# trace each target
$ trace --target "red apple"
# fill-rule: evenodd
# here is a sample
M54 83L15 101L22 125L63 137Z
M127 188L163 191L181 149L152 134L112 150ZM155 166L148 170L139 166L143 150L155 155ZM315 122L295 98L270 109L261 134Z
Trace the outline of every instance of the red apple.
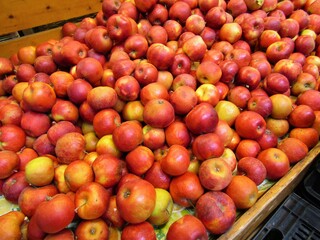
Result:
M235 128L237 132L241 137L251 139L256 139L260 137L264 132L266 128L266 122L262 116L258 113L253 111L244 111L240 113L237 117L235 121Z
M218 191L209 191L201 196L198 200L195 207L195 215L204 225L208 231L214 234L222 234L226 232L234 223L236 219L236 207L233 201L226 193Z

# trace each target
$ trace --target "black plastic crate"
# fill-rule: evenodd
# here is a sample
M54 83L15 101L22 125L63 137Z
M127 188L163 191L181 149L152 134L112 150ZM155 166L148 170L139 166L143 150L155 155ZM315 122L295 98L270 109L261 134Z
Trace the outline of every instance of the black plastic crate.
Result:
M262 228L255 236L252 240L279 240L283 239L302 240L310 239L311 240L320 240L320 209L319 209L295 193L291 193L275 212L266 223Z

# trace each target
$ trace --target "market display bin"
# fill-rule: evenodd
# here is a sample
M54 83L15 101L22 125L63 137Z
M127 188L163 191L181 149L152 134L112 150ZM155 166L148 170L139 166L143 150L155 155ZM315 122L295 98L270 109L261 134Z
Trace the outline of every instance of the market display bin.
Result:
M45 27L63 21L84 17L88 15L97 13L101 8L102 0L84 0L80 1L70 0L57 0L53 1L43 0L17 0L13 1L0 1L0 19L1 23L0 36L9 36L9 38L0 42L0 53L1 57L9 57L17 51L21 47L31 45L36 45L50 39L59 39L61 36L61 24L49 29L45 29ZM261 227L264 220L275 210L303 179L314 160L320 152L320 143L310 150L305 158L293 166L286 175L276 182L269 182L260 188L260 197L253 207L245 211L240 213L238 218L234 225L224 234L218 237L219 240L242 239L251 239ZM36 32L32 32L34 28L43 28L43 31ZM30 33L24 36L23 31Z

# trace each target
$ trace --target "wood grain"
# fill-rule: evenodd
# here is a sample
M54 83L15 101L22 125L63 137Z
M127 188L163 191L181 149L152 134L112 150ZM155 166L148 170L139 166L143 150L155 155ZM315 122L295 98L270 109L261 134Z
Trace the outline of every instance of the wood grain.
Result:
M8 0L0 1L0 23L1 21L0 35L8 34L9 33L44 25L60 21L82 16L97 12L101 9L102 0L82 0L80 1L72 0Z

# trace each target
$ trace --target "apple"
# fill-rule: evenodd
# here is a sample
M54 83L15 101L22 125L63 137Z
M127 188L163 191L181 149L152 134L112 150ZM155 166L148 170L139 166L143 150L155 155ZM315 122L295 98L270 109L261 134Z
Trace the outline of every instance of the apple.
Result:
M165 135L165 140L169 147L176 144L181 145L185 147L188 147L191 141L191 136L188 129L186 125L183 121L176 120L168 126L164 131Z
M156 99L160 99L169 100L170 98L170 96L168 90L162 83L157 82L153 82L146 85L141 88L140 95L139 97L142 104L145 105L149 100Z
M110 108L114 107L118 99L117 91L113 88L108 86L97 86L88 91L86 98L86 99L88 103L94 110L99 111L106 108Z
M137 180L128 181L122 184L119 188L116 195L116 202L120 215L123 219L129 223L136 224L141 223L147 220L151 215L155 207L156 203L156 191L153 185L147 181L143 179L135 179Z
M55 92L57 97L62 98L68 97L67 96L67 90L70 84L74 81L74 77L69 73L62 71L56 71L52 73L51 73L49 77L51 85L53 86Z
M185 122L189 130L190 131L194 134L199 135L201 134L213 132L216 127L218 123L218 115L215 109L211 104L207 103L203 102L205 103L200 103L195 106L186 116L185 118Z
M265 90L269 95L278 94L283 94L289 91L290 89L290 83L287 77L281 73L277 72L273 72L271 73L263 79L263 87Z
M67 228L65 229L64 229L56 233L47 234L44 239L45 240L55 240L62 239L62 238L66 240L70 240L74 239L75 236L72 230Z
M130 223L123 228L121 234L121 239L126 240L137 240L142 238L145 239L156 240L156 234L152 224L147 221L144 221L140 223L130 224Z
M174 91L170 94L170 98L169 100L173 107L176 114L180 115L184 115L190 112L197 104L197 98L195 90L188 86L181 86Z
M12 175L5 179L3 184L2 187L2 192L5 199L11 202L16 204L18 203L18 199L20 194L23 190L25 188L29 186L29 184L26 179L24 171L19 171L12 174Z
M75 237L78 239L88 239L92 238L103 239L108 239L109 235L109 228L107 224L103 219L99 218L96 219L82 220L76 227L74 231Z
M26 164L34 158L38 157L38 155L36 151L32 148L30 147L26 147L22 149L22 150L18 152L19 160L19 170L24 172Z
M298 138L289 137L283 139L278 142L277 148L283 151L287 156L291 165L298 162L304 158L307 155L308 151L308 146Z
M258 95L256 96L251 96L248 101L247 104L247 108L249 111L253 111L258 113L259 114L264 118L269 117L272 112L272 102L269 96L262 95Z
M235 18L241 14L247 12L248 9L246 4L244 0L237 1L235 0L231 0L227 3L226 10L227 8L228 12L231 12L231 15Z
M192 143L192 151L195 156L197 159L202 161L211 158L215 158L219 157L223 154L224 150L224 142L217 133L211 132L213 133L207 133L199 135L195 137Z
M297 96L298 96L305 91L310 89L314 89L315 90L317 83L315 76L310 73L303 71L297 76L296 81L292 83L291 91L290 91L292 95Z
M177 21L184 25L186 21L186 20L191 14L191 7L186 2L180 1L179 2L175 2L169 9L168 11L169 15L169 18Z
M240 70L241 67L248 66L251 60L251 57L250 52L247 51L247 50L239 48L235 48L237 49L231 49L233 50L229 51L228 52L225 56L225 60L232 60L236 62Z
M163 171L162 169L159 161L154 161L154 163L153 164L145 174L143 178L152 184L155 188L159 188L167 190L169 189L170 182L171 180L171 176Z
M181 236L182 239L200 239L204 240L208 239L208 233L206 228L202 222L196 217L192 215L187 214L178 219L171 224L168 230L166 237L169 240L177 239L176 238L176 236Z
M76 74L78 78L82 78L86 80L91 84L94 85L98 83L101 79L103 74L103 68L101 64L97 59L90 57L86 57L78 62L76 65Z
M169 69L173 61L175 54L174 50L161 43L154 43L149 46L146 56L148 61L149 62L155 66L158 70L165 70Z
M192 63L189 57L184 53L177 53L174 57L172 65L170 68L170 72L174 75L172 76L177 76L181 74L188 73L186 74L190 73Z
M154 128L149 125L145 125L142 129L143 133L143 142L142 144L152 150L155 150L161 147L165 144L166 138L164 129L160 128ZM172 125L171 123L169 126Z
M57 157L59 163L65 163L67 164L73 162L71 161L79 160L83 159L85 155L85 141L84 137L81 133L77 132L69 132L67 133L66 133L57 140L54 150Z
M41 187L37 187L29 186L23 189L23 190L20 194L18 200L18 205L22 213L26 215L26 216L30 218L34 213L39 204L43 201L46 201L46 198L51 197L52 197L57 194L58 194L58 190L56 186L52 184L51 184L46 185Z
M196 203L200 196L204 194L204 189L200 182L199 178L196 173L190 172L188 171L183 174L178 176L173 177L170 183L169 191L174 202L179 205L184 207L188 207L192 206Z
M301 105L296 106L289 115L288 118L289 124L294 127L310 127L312 126L314 122L316 117L314 111L310 106L301 104Z
M134 72L134 76L141 86L145 86L151 83L157 82L159 72L157 68L152 64L148 62L142 61L136 65Z
M256 140L250 139L241 139L235 151L235 152L237 159L240 159L244 157L256 157L261 150L261 148L259 144Z
M278 137L275 132L269 129L268 128L268 124L267 122L267 127L264 134L259 138L256 140L260 146L261 148L261 150L266 149L272 147L276 147L278 142ZM286 121L287 125L284 125L285 127L285 130L287 133L289 128L286 128L289 124ZM282 132L281 135L283 134Z
M6 239L21 239L22 235L21 228L25 221L25 216L22 212L18 211L10 211L0 216L0 230L2 234L2 237Z
M232 178L232 172L229 166L223 159L218 157L219 158L211 158L203 161L200 166L199 168L199 172L198 174L200 182L204 188L210 190L215 191L219 191L225 188L230 182Z
M53 47L53 51L54 51L52 56L54 61L56 62L57 66L63 66L70 67L77 64L80 61L86 58L87 57L88 47L82 42L81 38L84 38L85 34L87 30L85 30L81 28L77 28L73 39L70 39L70 41L62 42L61 43L60 49L58 53L55 53L55 46L59 47L58 43ZM83 32L83 37L78 37L77 39L77 33L80 33L81 29ZM60 56L59 54L60 51Z
M56 71L57 71L57 66L52 57L53 56L37 56L34 63L34 70L37 72L41 72L49 74L51 74Z
M71 191L76 192L77 189L83 185L88 182L92 182L94 179L94 174L93 170L90 165L86 162L82 160L76 160L72 162L71 162L66 168L64 172L65 181Z
M126 222L125 221L122 217L121 217L116 204L116 195L111 195L109 201L107 205L107 209L105 213L103 214L101 218L109 224L109 226L112 226L118 228L122 228Z
M94 175L94 181L106 188L109 188L115 186L120 180L122 176L123 170L125 167L125 161L121 160L116 157L109 154L99 154L93 162L92 164L92 168Z
M51 120L47 114L32 111L28 111L23 114L21 118L21 124L20 122L21 127L25 132L28 136L35 137L37 137L47 132L51 126Z
M175 114L174 109L170 102L168 100L156 98L156 99L149 100L145 105L144 108L143 116L144 122L152 127L160 128L164 128L169 126L174 120L175 118Z
M244 158L239 159L237 166L237 174L240 175L244 175L251 179L257 186L261 184L266 178L267 174L267 172L266 168L260 160L254 157L242 157Z
M57 99L54 105L52 106L51 111L51 118L56 122L64 120L65 121L69 121L73 123L75 123L78 121L79 117L79 111L76 105L70 101L69 100L65 100L61 98L57 98Z
M266 55L268 60L273 64L274 64L280 60L283 59L287 59L293 51L292 46L287 42L283 40L280 40L269 45L266 50Z
M183 28L181 24L177 21L172 19L167 19L163 24L163 26L165 29L167 33L168 41L173 41L178 40L181 34L183 34Z
M46 156L40 156L38 157L33 159L29 162L26 164L25 171L25 175L27 182L31 184L32 185L40 187L40 186L44 186L49 184L53 181L54 175L54 163L52 159L50 157Z
M293 128L289 133L289 137L297 138L306 144L309 150L314 147L318 143L319 139L319 136L316 129L315 129L311 127L307 128Z
M287 77L287 80L288 78L290 84L291 84L296 81L296 80L298 76L302 71L302 66L297 62L291 59L281 59L275 64L273 69L275 73L280 73Z
M154 155L153 151L145 146L139 145L134 149L127 154L125 158L126 166L130 172L135 174L139 176L141 176L147 172L153 164L154 160Z
M10 103L8 104L4 104L0 109L0 121L1 125L11 124L18 125L18 127L21 123L22 117L25 115L23 111L19 105L14 103ZM11 114L8 114L9 113Z
M213 85L219 81L222 75L222 71L219 65L215 63L212 61L202 61L199 65L196 70L196 77L198 81L202 84L207 84L205 83L213 84Z
M319 91L318 91L314 89L310 89L310 90L305 91L298 96L296 102L296 104L300 105L301 104L307 105L311 107L314 111L320 110L319 104L318 104L320 100L320 95Z
M259 58L255 59L252 59L250 63L249 62L249 66L256 68L260 73L261 79L263 79L269 75L272 71L272 67L268 60L265 58Z
M290 125L287 119L278 119L271 117L267 117L266 120L267 125L267 129L268 129L274 133L277 137L283 137L289 132L290 126Z
M17 54L18 58L21 63L34 64L34 63L36 56L36 47L32 45L28 45L30 46L24 46L18 49Z
M186 20L185 26L187 31L193 32L195 34L201 34L202 30L205 28L206 24L204 19L203 16L198 15L194 14L195 15L190 15Z
M252 111L247 110L242 112L236 117L235 122L235 129L240 136L241 137L251 139L256 139L260 137L264 132L266 128L266 121L259 113Z
M75 193L75 197L74 201L75 207L75 211L80 218L86 220L91 220L96 219L100 217L104 214L107 209L107 207L110 197L111 193L104 187L100 184L96 182L88 182L80 187Z
M188 39L183 43L182 48L183 52L192 60L190 61L198 61L202 59L204 55L207 50L207 46L202 37L198 35L196 35Z
M200 35L204 41L207 46L208 49L210 49L216 41L217 39L217 34L215 30L209 27L203 27L205 28L201 31Z
M258 189L256 183L248 177L244 175L237 175L232 177L232 179L230 183L227 187L225 191L228 196L233 200L237 209L247 209L253 206L258 199Z
M290 169L290 163L287 155L283 151L279 149L274 147L275 148L270 148L263 150L258 154L257 158L263 163L266 168L267 172L267 176L266 177L270 180L275 180L279 179L285 175Z
M232 226L236 219L236 207L233 201L226 193L219 191L208 191L201 196L198 200L195 207L195 215L204 225L209 232L215 234L222 234L226 232Z
M160 160L161 169L167 174L173 176L177 176L182 174L186 172L188 169L190 162L190 156L189 152L187 148L181 145L174 144L169 147L167 152L165 156Z
M152 8L148 14L147 18L152 25L163 25L168 19L169 14L168 12L168 8L162 4L158 3L157 2L153 8Z
M272 107L273 105L272 111L270 116L273 118L280 119L284 119L289 116L289 115L292 111L293 107L293 104L291 100L287 95L278 93L271 96L270 97L270 98L272 102Z
M45 113L49 112L55 103L57 97L53 88L53 87L46 83L42 82L33 82L29 84L29 86L24 90L23 94L22 99L27 106L31 110L39 112L43 112Z
M181 86L186 85L194 89L194 91L197 87L197 81L196 76L195 76L190 73L182 73L182 74L175 76L172 82L171 89L174 90Z
M43 134L33 140L29 147L32 147L37 153L40 156L47 154L54 155L55 153L55 147L50 141L47 134Z
M52 197L40 203L36 209L33 217L40 230L46 233L55 233L61 231L71 223L75 216L75 205L71 198L67 195L62 193L58 193Z
M150 223L157 226L162 225L168 222L171 216L173 209L173 200L171 195L167 190L160 188L155 188L156 194L156 201L154 209L152 213L148 219L146 220Z
M76 128L74 124L72 122L62 120L64 121L55 122L52 124L51 125L47 131L47 136L50 142L55 146L59 138L66 133L71 132L76 132Z
M13 63L10 60L10 59L3 57L0 58L1 65L0 76L8 75L9 74L13 73L14 67Z
M297 36L299 32L299 24L295 19L291 18L287 18L282 21L281 21L280 25L279 34L282 38L285 37L293 38Z

